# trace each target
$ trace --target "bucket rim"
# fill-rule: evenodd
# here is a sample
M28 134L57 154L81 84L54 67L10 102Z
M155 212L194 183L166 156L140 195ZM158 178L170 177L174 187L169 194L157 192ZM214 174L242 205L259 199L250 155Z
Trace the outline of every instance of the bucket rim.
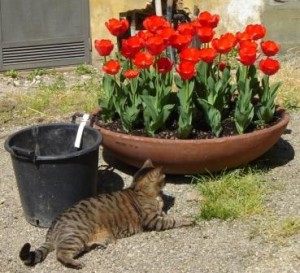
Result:
M48 156L36 156L34 157L34 161L53 161L64 160L81 156L84 154L97 150L101 144L103 139L102 133L98 130L92 127L87 125L84 129L87 130L94 132L97 136L95 143L89 147L72 152L66 155ZM70 122L61 122L57 123L54 123L40 124L29 126L28 126L17 131L8 136L4 143L4 147L6 151L10 153L12 157L13 156L21 159L25 159L31 161L32 161L32 158L20 155L15 153L11 147L10 143L13 138L17 135L32 129L34 127L40 128L43 127L67 126L75 127L79 128L79 124L74 123Z

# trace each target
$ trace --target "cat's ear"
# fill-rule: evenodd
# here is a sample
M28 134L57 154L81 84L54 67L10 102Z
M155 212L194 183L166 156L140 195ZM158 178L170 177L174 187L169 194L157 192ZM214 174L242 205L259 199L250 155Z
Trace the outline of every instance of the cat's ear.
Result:
M163 171L163 167L156 167L153 171L155 174L157 182L158 181L163 182L165 179L165 175Z
M142 167L142 169L145 168L153 168L154 167L152 162L151 159L147 159L144 163Z

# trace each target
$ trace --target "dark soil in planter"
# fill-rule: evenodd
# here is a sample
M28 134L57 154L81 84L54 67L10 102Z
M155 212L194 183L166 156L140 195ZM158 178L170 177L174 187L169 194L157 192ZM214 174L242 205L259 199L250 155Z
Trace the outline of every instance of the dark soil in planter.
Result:
M124 130L121 123L121 121L119 118L109 123L106 123L100 119L98 120L97 125L104 128L115 132L122 133L130 135L139 136L149 137L143 127L143 124L141 124L134 129L129 133ZM208 125L202 120L200 120L195 124L199 124L193 130L189 138L190 139L212 139L217 137L213 133ZM164 139L178 139L176 128L177 130L177 125L174 118L173 122L166 123L166 129L162 131L156 133L154 137ZM276 112L272 120L267 124L256 124L255 122L251 123L245 132L246 133L252 132L258 130L270 127L278 123L281 119L281 112ZM233 119L229 117L222 121L222 126L223 130L219 138L222 137L238 135L235 126Z

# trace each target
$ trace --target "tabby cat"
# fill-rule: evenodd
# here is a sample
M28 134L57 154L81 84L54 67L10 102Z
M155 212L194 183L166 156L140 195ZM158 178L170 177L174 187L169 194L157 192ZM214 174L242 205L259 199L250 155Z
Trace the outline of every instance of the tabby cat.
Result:
M81 201L72 207L64 211L52 224L47 233L45 243L34 251L30 251L31 245L27 242L22 248L19 255L24 264L28 266L32 266L43 261L46 257L48 253L56 249L56 255L58 260L66 266L80 270L83 266L79 261L74 259L81 253L88 251L96 247L103 247L119 238L123 238L146 230L154 230L159 231L184 226L192 225L192 219L185 219L177 220L166 216L162 209L163 207L163 200L161 196L161 191L165 184L165 176L162 172L162 167L153 167L151 160L147 160L139 171L134 175L132 183L127 189L110 193L100 194L96 197L92 197Z

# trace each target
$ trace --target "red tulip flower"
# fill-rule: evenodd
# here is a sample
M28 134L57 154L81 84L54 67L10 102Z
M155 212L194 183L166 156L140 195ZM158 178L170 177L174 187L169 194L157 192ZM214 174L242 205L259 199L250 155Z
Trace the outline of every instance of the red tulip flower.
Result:
M170 40L172 36L176 34L176 31L171 27L166 27L168 28L163 28L158 30L157 33L158 35L162 37L167 45L171 44L170 43Z
M251 40L251 37L249 33L245 31L243 32L238 32L236 33L236 37L239 42L247 40Z
M110 40L107 40L103 39L101 40L96 40L94 41L94 45L96 49L100 56L106 56L110 55L111 51L113 50L114 46Z
M269 76L274 74L279 70L280 66L280 65L279 61L275 60L276 59L266 58L268 59L264 59L260 60L259 64L259 68L264 74Z
M136 54L133 60L133 64L137 66L139 68L144 69L148 68L153 64L154 58L150 53L146 51L147 52L140 52Z
M162 37L158 36L152 36L154 37L150 37L145 43L145 46L149 53L155 56L159 55L164 51L167 46L167 45Z
M272 56L276 55L279 51L280 50L280 46L276 43L274 41L268 40L270 41L265 41L261 42L261 48L264 54L269 57Z
M166 57L162 57L160 58L155 62L154 66L157 70L158 72L163 74L167 73L171 71L173 66L173 62L168 58Z
M185 48L185 49L181 51L179 55L180 61L189 61L195 64L200 61L200 57L201 58L199 49L195 48Z
M223 38L221 37L220 39L216 38L212 40L212 45L215 50L219 53L222 54L226 54L230 52L233 46L233 44L231 40L226 38L227 37Z
M255 48L251 47L244 47L239 50L239 59L241 63L248 66L254 64L256 60L257 56L257 50Z
M119 72L121 65L120 67L120 62L116 60L110 60L106 62L103 66L103 71L108 74L113 75L117 74Z
M178 26L177 30L179 34L186 35L194 36L196 33L196 31L193 25L191 24L193 23L182 23Z
M229 67L231 66L227 63L222 61L220 63L219 61L218 67L220 71L225 71L223 70L227 67Z
M162 17L154 15L148 17L143 21L143 25L145 29L151 32L156 33L157 30L162 28L169 27L170 27L170 25L168 21Z
M244 41L240 41L239 46L241 47L239 48L252 47L256 49L258 48L258 44L254 41L250 40L246 40Z
M254 24L254 25L251 24L247 26L245 31L250 35L251 39L256 40L261 39L265 36L266 32L266 28L262 25L258 24Z
M142 43L145 44L146 40L149 39L149 38L154 36L155 35L151 32L147 30L141 30L137 32L136 36L140 38Z
M176 48L178 51L182 51L184 49L188 47L192 40L192 36L188 35L184 35L176 34L178 35L173 35L170 39L170 43L172 47Z
M128 69L130 70L126 70L123 74L125 78L131 79L135 78L139 75L140 71L135 69Z
M184 62L181 62L176 66L176 70L179 74L182 79L189 80L195 76L196 74L195 64L191 62L186 61L182 61Z
M201 25L201 26L205 26L213 28L217 27L219 20L219 15L213 15L207 11L203 11L205 12L201 12L198 16L198 19Z
M208 43L213 39L214 33L213 29L210 27L200 27L199 29L198 27L197 34L198 36L200 41L203 43Z
M112 19L111 19L107 22L105 22L105 25L111 34L115 36L119 36L122 35L128 30L129 26L129 22L125 19L121 19L119 20L114 18Z
M132 58L140 51L143 46L142 39L137 36L132 36L127 39L123 39L122 42L121 53L124 57L128 58Z
M212 63L216 57L217 53L217 51L213 48L203 48L199 50L200 52L200 56L201 60L207 63Z

